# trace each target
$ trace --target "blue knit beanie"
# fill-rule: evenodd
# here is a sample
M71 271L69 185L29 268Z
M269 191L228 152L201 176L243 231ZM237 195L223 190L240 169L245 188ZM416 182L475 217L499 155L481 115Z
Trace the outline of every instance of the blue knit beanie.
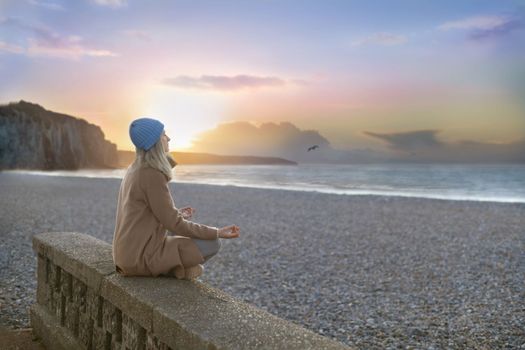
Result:
M151 148L157 143L161 136L164 129L164 125L160 121L150 118L140 118L133 121L130 125L129 131L130 137L133 143L136 147L147 151Z

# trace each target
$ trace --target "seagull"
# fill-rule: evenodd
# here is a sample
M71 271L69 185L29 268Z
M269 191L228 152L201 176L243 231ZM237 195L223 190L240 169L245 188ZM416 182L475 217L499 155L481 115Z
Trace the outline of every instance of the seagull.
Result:
M309 147L307 150L308 152L312 150L314 150L320 147L317 145L316 145Z

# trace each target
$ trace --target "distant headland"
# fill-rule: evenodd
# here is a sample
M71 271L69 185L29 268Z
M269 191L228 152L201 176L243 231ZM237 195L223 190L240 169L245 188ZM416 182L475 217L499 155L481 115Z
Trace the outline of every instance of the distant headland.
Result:
M0 105L0 170L7 169L70 170L86 168L99 168L103 169L125 167L133 161L135 153L131 151L124 151L118 150L116 145L108 140L99 126L90 123L85 120L68 115L47 110L39 105L21 100L19 102ZM178 164L266 164L295 165L298 163L281 158L268 157L221 155L202 153L196 153L172 152Z

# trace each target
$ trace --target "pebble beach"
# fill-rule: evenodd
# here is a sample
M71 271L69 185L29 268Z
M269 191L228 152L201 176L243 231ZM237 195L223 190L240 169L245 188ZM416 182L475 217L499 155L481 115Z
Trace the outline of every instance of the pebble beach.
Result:
M200 280L278 316L359 349L455 349L459 348L486 349L525 349L525 203L502 203L359 195L344 195L286 190L247 188L171 182L170 187L177 207L191 206L197 209L193 221L214 226L237 224L241 229L241 238L234 240L223 240L222 251L206 264L204 273ZM0 172L0 326L10 328L29 328L28 307L35 302L36 284L36 258L32 250L32 235L44 232L70 231L86 233L110 243L113 235L116 203L120 179L47 176Z

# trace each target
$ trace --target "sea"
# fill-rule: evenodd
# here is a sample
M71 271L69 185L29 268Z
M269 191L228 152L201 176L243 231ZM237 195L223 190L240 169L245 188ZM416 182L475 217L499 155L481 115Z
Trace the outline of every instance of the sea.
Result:
M187 183L292 190L350 195L373 195L430 198L453 200L464 200L525 203L525 164L360 164L344 165L322 164L300 164L298 165L179 165L174 168L174 178L171 183ZM126 169L106 170L83 169L75 171L36 171L14 170L10 172L26 173L43 176L69 176L94 178L123 178Z

